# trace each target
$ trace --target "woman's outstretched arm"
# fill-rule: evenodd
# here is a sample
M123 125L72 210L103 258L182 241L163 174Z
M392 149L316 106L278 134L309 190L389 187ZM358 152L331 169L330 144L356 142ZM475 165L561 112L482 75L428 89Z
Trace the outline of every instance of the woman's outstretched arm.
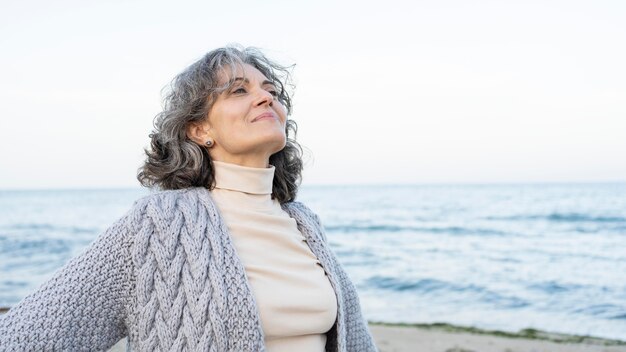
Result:
M0 315L0 351L83 351L106 350L128 334L125 327L127 300L130 293L131 258L130 251L132 210L106 230L80 255L72 259L37 290L26 297L4 315Z

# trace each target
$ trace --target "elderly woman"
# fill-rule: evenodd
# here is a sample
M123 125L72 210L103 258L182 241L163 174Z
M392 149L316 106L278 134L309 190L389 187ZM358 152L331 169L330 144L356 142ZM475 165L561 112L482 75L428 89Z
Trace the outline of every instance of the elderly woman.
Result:
M330 249L318 216L303 204L295 201L302 168L300 146L289 136L297 130L294 121L288 119L291 109L288 71L252 48L227 47L211 51L176 77L165 100L164 109L156 118L146 161L137 176L142 185L161 189L135 202L132 209L105 231L79 256L71 260L37 291L28 296L0 319L0 351L64 350L105 350L127 335L129 348L136 351L376 351L375 346L361 312L355 288Z

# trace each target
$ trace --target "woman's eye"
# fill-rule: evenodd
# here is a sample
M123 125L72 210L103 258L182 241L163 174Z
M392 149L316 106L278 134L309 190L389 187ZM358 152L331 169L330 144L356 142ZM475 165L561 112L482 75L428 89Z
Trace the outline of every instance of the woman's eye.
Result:
M244 93L246 92L244 88L242 87L240 87L232 91L232 93Z
M279 96L278 95L278 92L274 90L270 90L269 93L275 97Z

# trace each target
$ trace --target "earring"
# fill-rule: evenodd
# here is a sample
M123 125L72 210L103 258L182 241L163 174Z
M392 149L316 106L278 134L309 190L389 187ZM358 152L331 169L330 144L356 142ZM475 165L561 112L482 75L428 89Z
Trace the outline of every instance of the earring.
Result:
M210 139L206 141L205 143L209 149L210 148L212 147L214 142Z

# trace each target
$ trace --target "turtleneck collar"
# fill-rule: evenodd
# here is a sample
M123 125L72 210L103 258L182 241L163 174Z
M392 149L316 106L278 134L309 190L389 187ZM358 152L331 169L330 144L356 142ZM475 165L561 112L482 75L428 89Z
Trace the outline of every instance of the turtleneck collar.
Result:
M215 188L237 191L252 194L271 194L272 190L275 168L272 164L267 168L259 168L243 166L236 164L218 161L213 160L213 165L215 173Z

